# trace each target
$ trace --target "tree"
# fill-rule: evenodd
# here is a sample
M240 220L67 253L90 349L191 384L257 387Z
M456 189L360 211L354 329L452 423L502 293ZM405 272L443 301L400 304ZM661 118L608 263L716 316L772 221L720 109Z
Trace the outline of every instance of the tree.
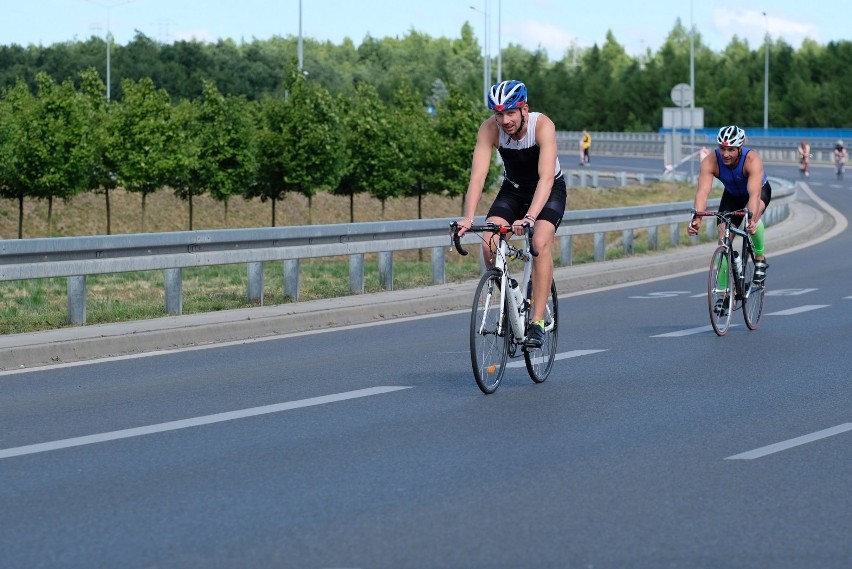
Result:
M262 201L272 201L271 225L276 226L276 204L287 192L297 192L307 197L309 202L309 225L312 220L312 198L319 189L329 189L337 187L344 167L343 146L340 140L341 125L337 109L331 95L317 83L307 81L302 74L294 75L290 95L286 100L267 97L260 102L258 138L259 159L258 172L255 182L246 194L246 198L260 197Z
M343 111L343 140L346 150L345 167L341 181L334 190L335 194L349 196L350 206L350 222L354 222L354 197L357 193L368 192L383 202L388 198L400 195L405 181L405 173L398 167L402 159L399 133L392 130L387 106L381 102L375 87L366 83L359 83L353 92L340 99Z
M82 101L70 80L58 85L43 71L36 76L37 91L34 97L28 96L28 90L22 83L18 84L11 95L14 120L17 124L12 160L14 166L13 179L10 190L19 200L19 238L22 237L23 207L24 195L48 200L48 232L52 226L52 207L54 198L68 199L87 188L92 160L91 131Z
M147 196L164 187L176 177L176 171L183 166L180 159L184 152L178 127L172 117L172 107L168 93L162 89L157 89L151 79L146 78L137 82L130 79L122 80L123 101L112 109L112 130L116 135L110 147L110 155L114 157L115 172L126 190L141 195L142 207L141 211L140 230L145 232L146 208Z
M472 155L479 127L488 114L479 99L474 100L451 88L451 94L438 108L435 127L435 140L440 142L440 152L435 153L433 165L435 174L442 184L447 195L451 197L464 196L467 191ZM489 190L497 180L500 170L492 157L492 165L486 180L484 191ZM460 210L463 216L464 203L462 202Z
M111 220L110 191L117 188L116 163L113 151L117 140L123 132L115 129L113 123L115 104L110 105L105 96L105 85L94 68L88 68L79 74L80 80L80 91L87 123L91 131L92 154L87 191L103 192L105 200L106 224L106 235L111 234Z

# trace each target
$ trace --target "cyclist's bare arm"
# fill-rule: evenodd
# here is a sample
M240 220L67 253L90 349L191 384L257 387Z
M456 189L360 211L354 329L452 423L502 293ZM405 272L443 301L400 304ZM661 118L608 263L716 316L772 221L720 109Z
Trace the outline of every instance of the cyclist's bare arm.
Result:
M716 157L715 152L711 152L701 161L696 194L693 207L697 211L705 211L711 190L714 178L718 176L718 163ZM700 218L697 217L692 219L688 228L688 233L692 235L697 235L701 222Z
M763 185L764 171L762 160L753 150L746 157L745 163L742 170L747 177L747 187L749 195L748 209L751 214L749 220L747 231L752 234L756 231L756 226L761 216L760 205L762 185Z
M484 120L479 129L473 153L470 178L465 200L465 219L459 220L459 234L463 235L471 225L479 202L481 198L493 155L493 151L497 142L497 124L493 117Z

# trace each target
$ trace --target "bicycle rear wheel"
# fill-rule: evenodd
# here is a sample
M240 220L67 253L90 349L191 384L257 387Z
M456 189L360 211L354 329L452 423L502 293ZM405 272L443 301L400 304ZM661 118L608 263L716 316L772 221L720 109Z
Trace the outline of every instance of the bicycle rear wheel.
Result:
M545 310L545 336L541 348L525 348L524 353L525 362L529 374L532 380L537 383L541 383L545 381L551 372L555 358L557 346L558 326L558 300L555 284L553 281ZM527 319L531 316L533 306L531 301ZM527 286L531 296L531 283Z
M492 393L498 388L505 372L509 343L508 323L504 321L501 329L500 325L500 288L501 272L491 269L482 276L474 296L470 330L470 350L472 366L477 385L485 395Z
M708 281L708 304L711 324L715 332L719 336L725 335L729 329L733 304L733 297L731 284L733 280L733 271L728 269L731 265L728 253L728 249L721 245L715 249L712 256ZM720 282L726 282L725 287Z
M743 277L743 294L742 302L744 319L747 327L751 330L755 330L759 325L762 316L764 303L765 283L757 285L752 282L755 268L753 256L744 250Z

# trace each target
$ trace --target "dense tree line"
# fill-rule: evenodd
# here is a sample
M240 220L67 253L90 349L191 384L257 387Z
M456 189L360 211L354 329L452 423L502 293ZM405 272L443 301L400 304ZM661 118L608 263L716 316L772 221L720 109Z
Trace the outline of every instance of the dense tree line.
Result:
M193 198L206 193L224 205L226 223L228 202L233 198L258 198L271 204L271 225L276 225L275 206L288 191L311 197L320 190L350 197L351 205L356 193L368 193L381 201L400 196L421 197L433 193L457 197L465 192L471 149L480 122L486 115L481 103L451 88L435 95L435 112L431 114L410 86L400 85L391 104L383 102L375 86L365 82L335 96L319 84L296 72L290 81L287 96L267 95L252 101L243 96L224 95L211 80L202 79L199 97L176 101L150 78L122 80L122 100L107 102L104 83L92 67L59 84L44 71L37 74L33 90L22 78L0 98L0 196L18 202L18 237L22 237L25 199L47 200L50 227L53 199L69 199L82 192L102 192L106 206L106 234L111 232L109 193L118 186L141 195L140 230L145 231L146 196L167 188L185 201L189 210L189 228L193 229ZM495 162L488 183L494 183L499 173ZM350 220L354 222L354 208L350 207Z
M523 80L529 85L534 107L552 116L559 130L656 131L662 124L662 107L672 106L670 91L675 84L689 82L690 34L678 18L661 48L632 57L610 32L602 45L567 50L564 54L549 54L542 50L532 52L514 44L503 48L502 75ZM732 122L748 125L762 125L765 48L769 47L769 114L772 127L849 127L852 123L852 108L847 104L852 90L852 42L842 41L823 45L807 40L796 50L779 38L753 47L735 35L724 50L716 52L703 44L700 33L694 35L696 105L705 108L705 124L714 125ZM253 101L270 96L282 96L290 89L297 52L297 37L281 37L237 43L229 39L210 44L186 40L164 45L139 32L129 44L112 46L110 91L118 101L124 96L121 81L149 79L176 101L201 98L204 79L213 83L221 93ZM308 78L335 96L352 90L360 83L372 84L381 100L390 105L403 85L421 102L432 95L436 81L472 98L482 94L482 55L471 25L464 24L458 38L433 38L412 30L400 38L366 38L357 46L349 39L338 45L304 38L304 68ZM0 46L0 89L11 89L20 78L35 90L37 73L44 72L60 84L69 79L76 82L80 71L95 67L104 78L106 45L100 37L45 46Z
M366 39L357 47L348 39L341 45L304 40L304 70L296 69L296 38L274 38L238 44L232 41L157 43L140 32L129 44L112 48L110 99L103 81L105 45L99 38L46 46L0 46L0 196L18 201L21 238L25 198L52 201L85 192L101 192L107 205L106 233L110 233L109 192L119 186L142 196L140 227L145 230L145 196L167 188L187 202L191 230L193 197L207 193L227 207L232 197L257 198L270 203L273 226L277 204L288 191L311 197L319 190L349 196L366 191L384 203L388 198L439 193L455 196L464 194L475 131L483 118L481 54L469 24L463 25L459 39L431 38L411 30L404 38ZM659 51L632 58L610 32L602 46L570 50L554 62L543 49L531 52L513 44L503 49L503 76L524 79L530 90L532 107L553 116L559 130L657 131L673 85L689 81L689 33L678 21ZM773 126L851 127L852 110L849 106L852 42L829 43L826 47L807 40L797 51L780 40L770 43L770 114ZM695 34L696 105L704 107L706 125L734 122L747 125L762 123L764 44L753 50L736 36L720 54L708 49Z

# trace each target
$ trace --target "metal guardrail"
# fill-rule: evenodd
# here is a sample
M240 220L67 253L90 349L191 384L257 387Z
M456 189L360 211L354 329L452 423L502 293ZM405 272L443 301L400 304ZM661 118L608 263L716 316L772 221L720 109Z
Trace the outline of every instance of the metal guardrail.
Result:
M592 154L627 156L658 157L662 158L665 154L665 133L592 132ZM799 139L780 136L762 136L759 131L747 136L746 145L758 151L765 162L780 162L797 163ZM818 163L833 163L833 149L837 138L808 138L813 155L812 161ZM557 145L559 153L579 156L579 144L582 133L578 131L557 131ZM681 131L682 150L681 155L686 156L693 147L706 147L711 150L716 145L714 137L696 131L694 141L690 141L689 132Z
M194 231L104 236L46 238L0 241L0 281L67 277L69 323L81 325L86 322L86 276L91 275L164 269L166 314L182 313L182 268L247 263L249 300L263 303L263 262L284 262L284 293L295 300L299 298L299 261L307 258L349 256L350 293L364 293L364 254L378 253L380 283L386 290L393 290L393 253L397 251L430 248L432 258L432 284L443 284L445 280L445 252L449 242L448 226L456 218L287 227ZM649 231L649 248L657 249L657 227L669 225L669 243L678 244L680 224L688 221L691 202L566 212L557 234L560 241L560 264L572 265L572 236L593 233L595 241L595 261L603 261L606 255L606 232L622 232L622 245L626 254L632 254L634 230L643 228ZM768 225L787 218L789 201L795 198L795 186L783 180L773 179L773 201L763 218ZM467 235L462 241L468 244L479 243L475 235ZM710 237L715 231L713 224L705 224ZM718 199L709 206L716 207Z

